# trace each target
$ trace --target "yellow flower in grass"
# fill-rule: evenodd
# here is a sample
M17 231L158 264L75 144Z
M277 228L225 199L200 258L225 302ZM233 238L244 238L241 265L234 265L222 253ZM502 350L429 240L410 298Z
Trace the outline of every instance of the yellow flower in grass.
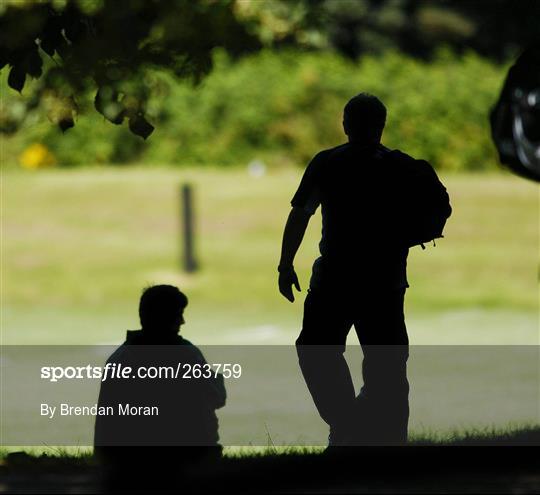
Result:
M56 160L52 152L44 145L39 143L35 143L26 148L20 156L19 160L22 167L33 170L46 167L52 166L56 164Z

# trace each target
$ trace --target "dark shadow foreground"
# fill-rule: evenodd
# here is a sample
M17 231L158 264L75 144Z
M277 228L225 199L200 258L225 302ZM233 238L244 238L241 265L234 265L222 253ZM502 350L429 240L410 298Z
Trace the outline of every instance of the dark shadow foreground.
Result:
M185 493L288 493L294 491L308 493L540 493L540 479L536 445L540 445L540 429L518 432L505 438L484 439L481 446L478 439L457 441L448 446L418 445L403 447L338 447L334 455L316 454L282 454L233 458L224 458L220 461L186 465L181 469L168 457L166 449L160 449L154 454L150 451L133 464L126 463L124 472L116 471L117 478L104 479L99 464L88 459L40 457L36 458L20 453L11 454L0 468L0 493L120 493L124 492Z

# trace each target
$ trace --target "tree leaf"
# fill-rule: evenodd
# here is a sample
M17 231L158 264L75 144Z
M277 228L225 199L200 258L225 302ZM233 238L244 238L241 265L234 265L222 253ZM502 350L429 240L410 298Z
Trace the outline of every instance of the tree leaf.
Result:
M24 64L26 72L31 76L35 78L39 78L42 73L42 68L43 62L40 56L36 47L35 49L31 50L28 54Z
M62 59L66 59L68 57L71 52L71 48L64 37L60 35L60 37L57 44L56 45L56 51L58 54Z
M64 30L65 35L72 43L76 43L80 41L84 37L85 33L85 27L81 20L77 18L72 18L74 19L70 19L66 22L66 26Z
M153 132L154 128L145 118L143 114L137 114L129 118L129 128L132 133L136 135L140 136L145 139Z
M9 63L9 56L8 52L4 47L0 47L0 70L7 64Z
M70 128L74 127L75 124L72 116L64 116L58 123L58 125L63 133Z
M107 120L116 125L121 124L124 120L126 113L125 109L122 103L118 101L118 92L112 88L107 86L104 86L99 88L94 99L94 106L98 112L104 116Z
M26 74L22 67L18 66L13 66L10 71L8 78L8 86L21 93L24 86L26 78Z
M0 134L11 135L18 131L19 126L19 122L15 119L5 115L0 117Z
M115 116L108 119L110 122L116 125L118 125L122 124L125 118L125 110L121 109Z
M55 39L53 36L47 35L43 35L43 36L40 40L40 48L51 57L54 55L55 49Z
M65 42L62 32L63 27L59 16L54 16L49 18L42 32L39 37L40 39L40 46L51 58L60 45Z

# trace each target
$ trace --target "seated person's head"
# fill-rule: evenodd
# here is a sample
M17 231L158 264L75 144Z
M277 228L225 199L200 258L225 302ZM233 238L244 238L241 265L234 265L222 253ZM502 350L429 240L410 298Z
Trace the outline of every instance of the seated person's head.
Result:
M141 325L143 330L163 334L174 334L178 333L181 325L185 323L183 315L184 310L188 303L187 297L176 287L168 285L157 285L146 288L141 295L139 306L139 313Z
M375 96L365 93L360 93L349 100L344 109L343 126L345 132L351 141L357 141L367 143L379 143L382 135L386 120L386 108L382 102Z

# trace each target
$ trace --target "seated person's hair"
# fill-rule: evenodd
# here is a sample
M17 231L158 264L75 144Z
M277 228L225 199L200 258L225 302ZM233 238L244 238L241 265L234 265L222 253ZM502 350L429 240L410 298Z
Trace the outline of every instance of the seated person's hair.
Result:
M169 285L157 285L146 288L141 295L139 306L139 315L141 324L143 329L154 329L158 330L161 328L167 329L175 325L180 322L183 311L188 303L187 297L176 287Z
M380 141L385 124L387 111L383 103L375 96L365 93L360 93L349 100L344 109L344 116L343 121L346 134L350 137L360 139L374 141Z

